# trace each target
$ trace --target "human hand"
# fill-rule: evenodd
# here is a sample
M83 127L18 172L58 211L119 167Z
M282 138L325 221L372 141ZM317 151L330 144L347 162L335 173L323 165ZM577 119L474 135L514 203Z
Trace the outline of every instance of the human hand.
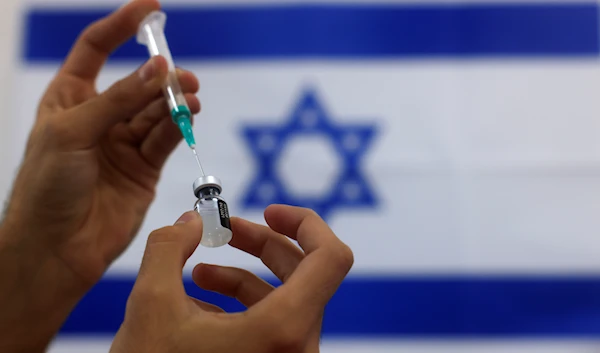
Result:
M107 268L128 246L137 232L155 195L155 188L165 161L181 140L177 126L173 124L161 90L168 71L166 60L159 56L101 94L95 90L95 81L109 54L135 34L139 24L149 13L160 8L158 0L135 0L87 28L80 37L41 101L37 117L0 231L0 301L8 307L0 309L0 332L8 337L26 335L31 343L40 337L40 347L53 336L78 300L99 280ZM190 72L178 71L179 78L192 112L199 113L201 103L193 94L199 90L198 80ZM25 317L35 322L26 323Z
M270 206L264 214L269 227L260 226L237 218L232 219L234 237L231 245L260 258L271 271L282 280L283 285L275 289L255 275L240 269L198 264L193 273L193 279L201 288L233 297L249 308L245 313L225 314L222 309L187 296L182 281L182 268L201 240L202 223L200 217L193 212L185 214L175 226L157 230L150 235L140 272L128 303L125 320L113 343L111 353L132 352L213 353L244 352L249 353L288 352L309 353L318 352L322 318L325 306L334 294L353 264L353 255L349 248L340 241L324 222L313 211L286 206ZM297 241L303 250L299 249L282 234Z

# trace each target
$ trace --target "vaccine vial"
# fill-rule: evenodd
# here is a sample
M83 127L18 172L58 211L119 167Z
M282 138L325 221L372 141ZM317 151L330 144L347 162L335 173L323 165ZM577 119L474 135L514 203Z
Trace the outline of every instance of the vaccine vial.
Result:
M233 235L231 229L230 219L228 207L226 202L220 195L222 191L221 181L217 178L212 176L205 176L194 181L194 192L198 200L195 205L195 210L201 215L203 222L203 236L201 241L201 245L209 248L217 248L228 244L232 239Z

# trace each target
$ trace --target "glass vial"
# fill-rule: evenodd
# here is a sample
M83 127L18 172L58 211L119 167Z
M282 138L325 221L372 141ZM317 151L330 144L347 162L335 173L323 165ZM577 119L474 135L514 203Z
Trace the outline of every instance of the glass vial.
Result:
M198 200L195 205L195 210L201 215L203 222L203 236L200 245L211 248L217 248L228 244L232 239L232 234L228 207L226 202L220 195L222 191L221 181L218 178L210 176L199 178L194 184L194 192Z

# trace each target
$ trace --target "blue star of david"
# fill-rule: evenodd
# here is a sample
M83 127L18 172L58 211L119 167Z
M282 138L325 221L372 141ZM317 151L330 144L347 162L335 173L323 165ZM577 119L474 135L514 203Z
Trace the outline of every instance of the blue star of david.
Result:
M361 169L361 162L376 135L376 127L372 124L340 124L333 121L327 113L313 90L306 90L285 123L278 125L248 125L243 128L243 135L258 165L258 173L250 184L242 201L244 207L248 209L262 209L271 204L285 204L304 207L312 209L325 219L336 209L375 208L377 200ZM277 170L276 166L287 143L295 136L321 135L330 140L342 163L342 169L331 189L321 195L307 197L297 196L287 190L283 181Z

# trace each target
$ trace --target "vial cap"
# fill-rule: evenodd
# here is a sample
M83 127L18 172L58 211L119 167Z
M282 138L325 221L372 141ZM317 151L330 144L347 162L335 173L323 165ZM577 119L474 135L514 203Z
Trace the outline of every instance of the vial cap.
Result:
M193 185L194 194L198 197L200 193L200 191L206 188L212 187L218 189L220 194L222 192L222 188L221 181L217 177L211 176L205 176L196 180Z

